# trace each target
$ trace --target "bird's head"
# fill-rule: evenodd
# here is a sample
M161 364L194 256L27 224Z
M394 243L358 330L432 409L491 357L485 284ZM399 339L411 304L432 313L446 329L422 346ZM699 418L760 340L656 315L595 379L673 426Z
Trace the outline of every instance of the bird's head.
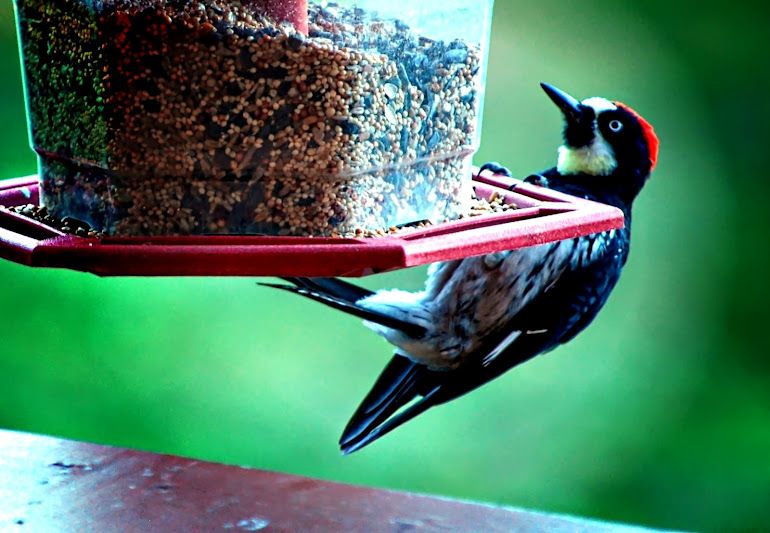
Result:
M564 145L560 147L557 168L558 172L565 177L573 175L604 176L612 180L623 180L613 185L622 191L628 200L632 200L643 186L657 160L659 142L651 125L628 106L599 97L594 97L579 101L568 94L548 84L542 83L542 88L563 113L566 121L564 132Z

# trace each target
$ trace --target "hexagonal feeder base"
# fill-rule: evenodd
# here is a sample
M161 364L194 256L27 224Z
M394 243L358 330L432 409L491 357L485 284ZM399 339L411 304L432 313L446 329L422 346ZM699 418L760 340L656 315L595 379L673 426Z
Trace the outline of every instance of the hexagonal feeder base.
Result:
M489 198L495 190L517 205L518 209L437 224L392 235L363 238L326 238L216 235L206 236L130 237L83 238L70 235L21 215L0 209L0 257L28 266L64 268L88 272L103 276L340 276L357 277L435 262L530 246L620 228L624 225L623 212L613 207L570 196L501 176L474 176L474 187L478 196ZM37 176L0 181L0 204L8 207L38 203Z

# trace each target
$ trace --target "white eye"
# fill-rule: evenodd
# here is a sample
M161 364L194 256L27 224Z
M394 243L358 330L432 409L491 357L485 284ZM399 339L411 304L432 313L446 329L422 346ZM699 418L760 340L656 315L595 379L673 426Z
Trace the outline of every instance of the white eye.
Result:
M617 133L621 131L623 127L623 124L618 120L613 120L609 122L609 128L612 132Z

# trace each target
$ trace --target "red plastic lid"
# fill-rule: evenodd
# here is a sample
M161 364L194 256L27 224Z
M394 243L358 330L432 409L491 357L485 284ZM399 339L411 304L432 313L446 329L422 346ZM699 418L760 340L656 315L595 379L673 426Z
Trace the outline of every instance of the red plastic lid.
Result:
M577 198L501 176L474 176L476 195L488 198L495 190L517 205L518 209L443 223L399 234L368 238L329 238L218 235L204 236L127 237L84 238L65 234L56 229L15 213L0 210L0 257L28 266L65 268L93 273L102 276L304 276L315 277L338 276L357 277L435 262L530 246L620 228L624 222L622 211L613 207ZM38 203L37 176L0 181L0 205L13 206ZM515 191L508 190L516 183Z

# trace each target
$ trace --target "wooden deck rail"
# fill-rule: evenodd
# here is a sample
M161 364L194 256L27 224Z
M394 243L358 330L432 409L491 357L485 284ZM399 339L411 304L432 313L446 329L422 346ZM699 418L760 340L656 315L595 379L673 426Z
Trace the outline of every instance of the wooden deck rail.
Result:
M407 493L367 488L239 467L9 431L0 430L0 530L24 532L225 532L254 531L277 532L471 532L650 533L646 529Z

